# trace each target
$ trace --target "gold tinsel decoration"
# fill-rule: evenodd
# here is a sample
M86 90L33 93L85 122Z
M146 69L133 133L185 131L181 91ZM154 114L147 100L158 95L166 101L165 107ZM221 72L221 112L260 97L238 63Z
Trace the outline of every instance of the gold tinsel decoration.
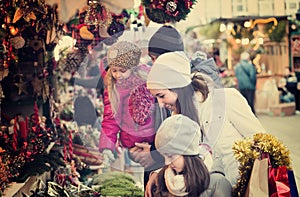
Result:
M288 169L292 169L290 156L289 155L290 153L286 146L281 142L274 136L270 134L264 133L258 133L253 135L253 139L249 139L249 138L238 141L235 142L233 146L233 152L235 157L240 164L239 169L239 173L240 177L237 182L233 189L233 196L241 197L245 194L248 184L253 166L254 160L261 157L261 153L269 153L270 157L271 164L273 167L284 166Z

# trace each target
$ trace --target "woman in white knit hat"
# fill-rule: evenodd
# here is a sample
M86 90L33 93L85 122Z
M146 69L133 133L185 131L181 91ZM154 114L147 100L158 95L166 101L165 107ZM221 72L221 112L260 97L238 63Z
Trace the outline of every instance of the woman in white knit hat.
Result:
M235 185L238 176L238 163L235 159L232 150L232 146L235 141L245 137L249 137L258 132L266 132L259 121L252 112L244 97L235 88L222 88L216 89L211 85L213 82L211 78L201 73L195 73L191 74L190 61L188 57L182 52L170 52L159 56L152 67L147 79L147 87L150 91L157 99L161 106L165 107L171 110L173 114L182 114L187 116L200 124L201 130L201 141L205 142L211 146L214 157L221 157L224 168L225 175L232 185ZM154 183L150 181L150 185Z
M166 166L159 172L157 180L158 183L153 196L167 196L174 195L172 196L206 197L210 196L227 197L231 197L231 185L227 179L220 173L210 173L200 155L199 143L201 135L199 124L184 115L178 114L168 118L162 123L157 132L155 139L156 148L165 158Z

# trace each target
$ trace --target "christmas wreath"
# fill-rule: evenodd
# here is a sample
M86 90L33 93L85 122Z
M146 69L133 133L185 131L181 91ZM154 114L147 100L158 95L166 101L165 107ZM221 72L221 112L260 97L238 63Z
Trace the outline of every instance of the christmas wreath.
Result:
M240 178L238 179L237 183L233 189L233 196L244 196L247 188L251 173L254 162L254 160L261 157L261 153L268 153L270 156L271 165L274 167L282 166L286 166L288 169L292 169L291 165L291 161L288 148L274 136L270 134L262 133L258 133L253 135L253 139L245 139L235 142L233 146L233 152L235 157L240 164L239 169Z
M194 0L142 0L142 4L145 8L146 13L150 20L157 23L163 24L169 22L178 22L181 20L187 19L186 18L192 8L192 6L198 1Z

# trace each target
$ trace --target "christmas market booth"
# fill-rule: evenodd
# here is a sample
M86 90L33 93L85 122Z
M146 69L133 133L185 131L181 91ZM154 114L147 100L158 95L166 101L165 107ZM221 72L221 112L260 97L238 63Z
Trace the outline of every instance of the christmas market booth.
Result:
M98 149L98 143L101 119L103 108L102 101L95 87L74 87L74 76L83 77L87 70L86 64L99 67L99 60L105 55L103 51L121 35L123 31L135 25L135 27L142 26L140 22L143 15L143 10L141 6L134 7L133 1L88 1L0 0L0 7L0 40L1 44L0 49L0 102L1 106L0 133L0 196L103 196L107 195L122 196L143 196L143 191L132 175L119 170L99 176L105 168L102 164L102 156ZM75 113L74 109L77 102L85 106L86 110L90 105L93 110L91 116L83 117L79 113L87 113L92 111L83 111ZM122 184L110 186L117 181Z

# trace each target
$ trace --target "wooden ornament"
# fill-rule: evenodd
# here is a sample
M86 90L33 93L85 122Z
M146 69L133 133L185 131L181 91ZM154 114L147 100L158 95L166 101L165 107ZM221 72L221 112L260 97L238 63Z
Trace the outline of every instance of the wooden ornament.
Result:
M27 82L25 82L21 77L18 83L14 83L14 85L18 87L18 94L19 96L23 93L27 95L28 94L27 87Z

